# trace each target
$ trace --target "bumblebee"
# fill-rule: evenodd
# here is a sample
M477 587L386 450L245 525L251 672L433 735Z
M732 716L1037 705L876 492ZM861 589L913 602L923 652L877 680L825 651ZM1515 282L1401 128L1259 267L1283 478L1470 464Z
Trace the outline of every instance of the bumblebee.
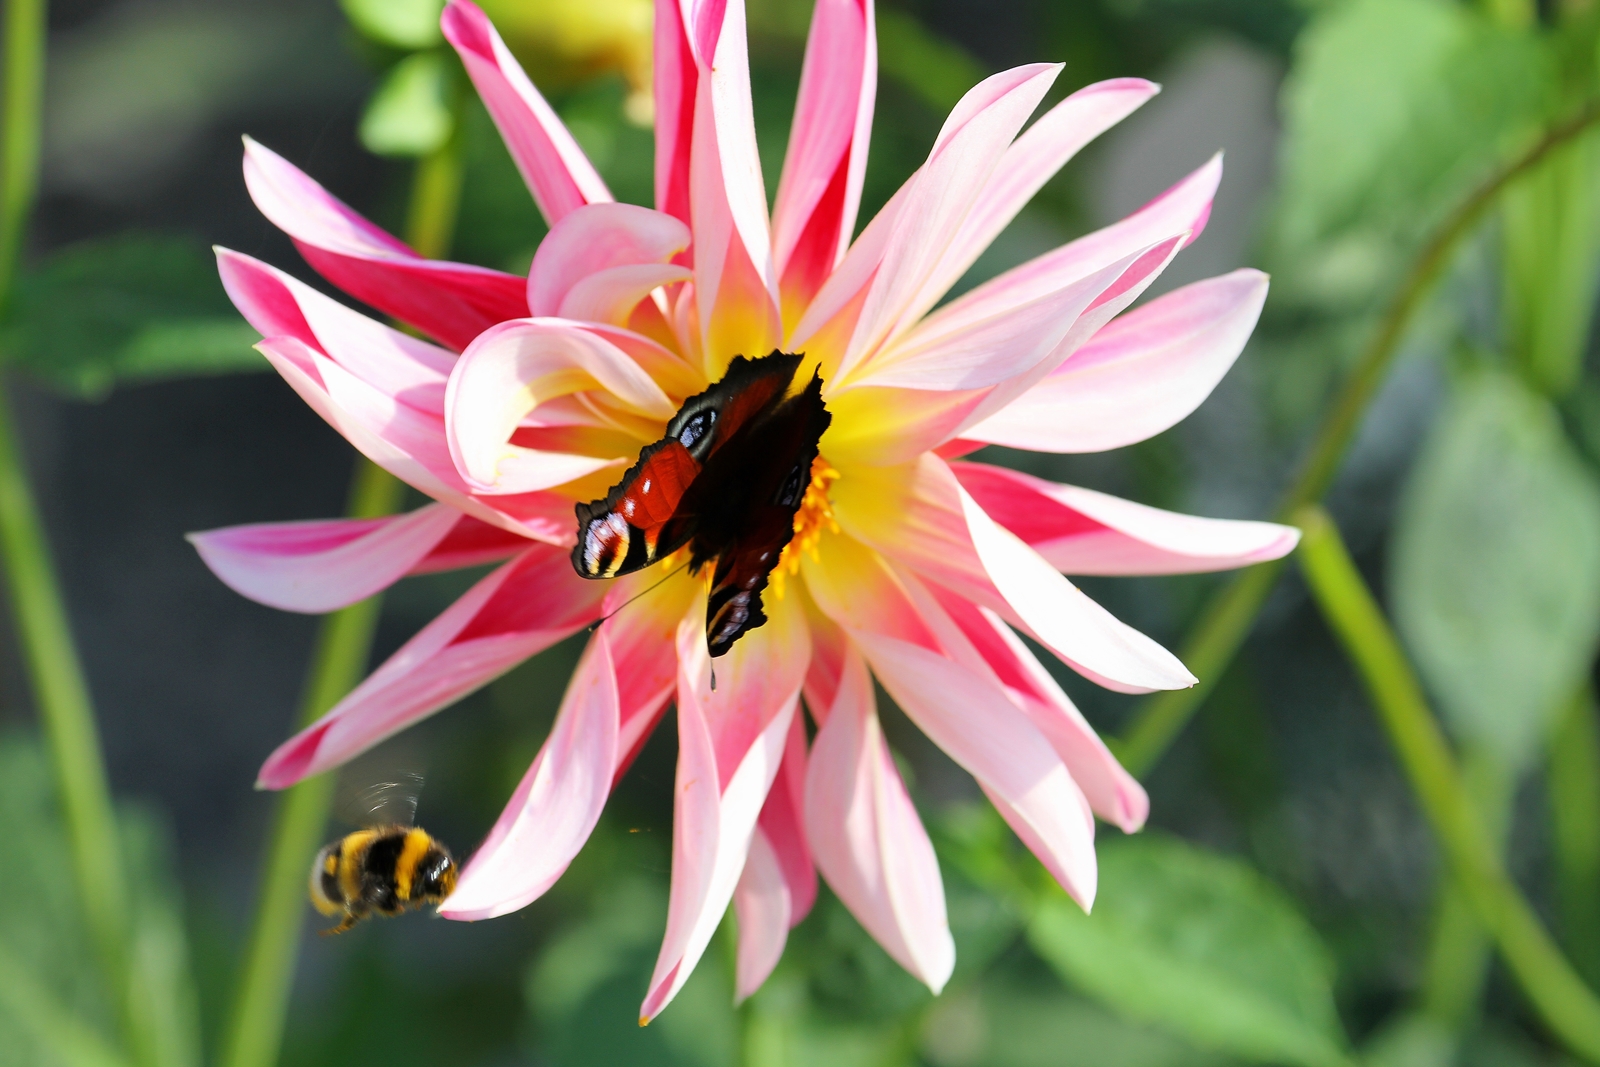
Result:
M338 924L322 932L326 934L342 933L373 913L396 916L409 908L442 902L454 890L458 871L449 849L420 828L389 825L355 831L319 850L310 873L309 886L311 902L323 915L342 917Z

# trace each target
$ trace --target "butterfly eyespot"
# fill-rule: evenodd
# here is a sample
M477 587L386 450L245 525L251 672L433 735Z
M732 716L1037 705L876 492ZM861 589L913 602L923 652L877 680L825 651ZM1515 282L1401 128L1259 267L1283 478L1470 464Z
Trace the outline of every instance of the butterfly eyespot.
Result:
M687 423L679 434L679 441L685 448L691 448L710 432L715 423L716 415L715 410L707 410L694 415Z

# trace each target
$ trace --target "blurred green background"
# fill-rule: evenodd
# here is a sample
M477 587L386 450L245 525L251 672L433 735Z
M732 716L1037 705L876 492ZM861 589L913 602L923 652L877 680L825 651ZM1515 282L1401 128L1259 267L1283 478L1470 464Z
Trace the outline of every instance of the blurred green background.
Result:
M675 735L662 727L619 787L594 838L551 894L510 917L469 925L411 916L321 940L308 907L283 1064L1066 1067L1252 1064L1513 1067L1569 1062L1462 902L1358 678L1289 567L1239 656L1150 774L1151 828L1133 839L1101 826L1102 889L1092 920L1071 909L963 775L880 696L887 732L940 854L958 953L956 977L937 999L897 968L825 889L765 988L734 1011L728 928L677 1001L646 1030L634 1022L665 919ZM415 160L457 137L465 173L452 258L523 272L545 229L493 128L436 35L437 3L414 0L59 0L51 8L41 197L0 347L16 378L12 399L99 711L111 782L123 813L134 949L150 1033L137 1063L218 1063L273 799L250 789L258 763L291 729L316 622L247 603L214 580L180 537L190 529L341 513L352 452L267 369L216 280L209 243L257 255L327 290L244 195L238 135L254 135L393 232L403 231ZM961 288L1129 212L1223 149L1227 172L1208 229L1152 292L1250 264L1274 274L1263 323L1237 366L1198 413L1153 441L1105 455L983 457L1159 506L1220 517L1268 517L1338 389L1439 229L1495 168L1596 96L1600 15L1585 0L884 0L878 11L881 73L863 220L921 163L948 109L983 75L1021 62L1063 61L1057 96L1110 76L1160 80L1164 93L1085 151L1009 227ZM1600 982L1600 745L1591 688L1600 624L1600 371L1590 326L1600 265L1600 138L1572 138L1498 195L1446 256L1369 405L1327 502L1363 572L1390 611L1511 871L1582 976ZM0 642L0 810L9 897L0 907L0 1064L97 1063L115 1023L80 919L58 804L14 640ZM647 0L498 0L485 6L619 198L651 202ZM419 821L463 853L483 836L543 739L582 641L573 639L344 769L341 797L401 772L425 774ZM749 0L756 122L768 183L779 175L810 11L806 0ZM1082 585L1117 615L1174 648L1223 577L1085 580ZM386 597L373 662L388 654L477 577L472 573L406 580ZM1105 734L1126 729L1138 704L1061 671L1061 682Z

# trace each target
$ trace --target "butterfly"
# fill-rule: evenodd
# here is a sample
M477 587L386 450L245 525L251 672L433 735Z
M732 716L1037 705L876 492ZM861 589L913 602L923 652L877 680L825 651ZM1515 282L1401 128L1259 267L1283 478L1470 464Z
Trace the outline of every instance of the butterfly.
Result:
M599 579L632 573L688 545L692 573L714 562L705 631L711 657L723 656L744 633L766 622L760 596L791 537L822 435L832 421L821 397L821 378L817 374L792 397L788 391L803 357L776 351L761 358L734 357L721 381L685 401L659 441L648 446L604 499L577 505L578 534L571 560L580 576Z

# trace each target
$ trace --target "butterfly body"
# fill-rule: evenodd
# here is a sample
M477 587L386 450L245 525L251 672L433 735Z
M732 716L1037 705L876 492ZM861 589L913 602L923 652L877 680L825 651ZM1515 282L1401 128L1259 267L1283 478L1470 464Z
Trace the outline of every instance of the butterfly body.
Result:
M668 424L663 440L650 445L605 499L577 506L578 540L571 557L580 576L603 579L636 571L687 546L692 571L714 564L707 610L707 642L712 656L724 655L741 635L765 622L760 594L790 539L822 434L832 420L821 399L821 379L815 376L793 396L787 394L802 357L775 352L759 359L735 358L721 381L688 400Z

